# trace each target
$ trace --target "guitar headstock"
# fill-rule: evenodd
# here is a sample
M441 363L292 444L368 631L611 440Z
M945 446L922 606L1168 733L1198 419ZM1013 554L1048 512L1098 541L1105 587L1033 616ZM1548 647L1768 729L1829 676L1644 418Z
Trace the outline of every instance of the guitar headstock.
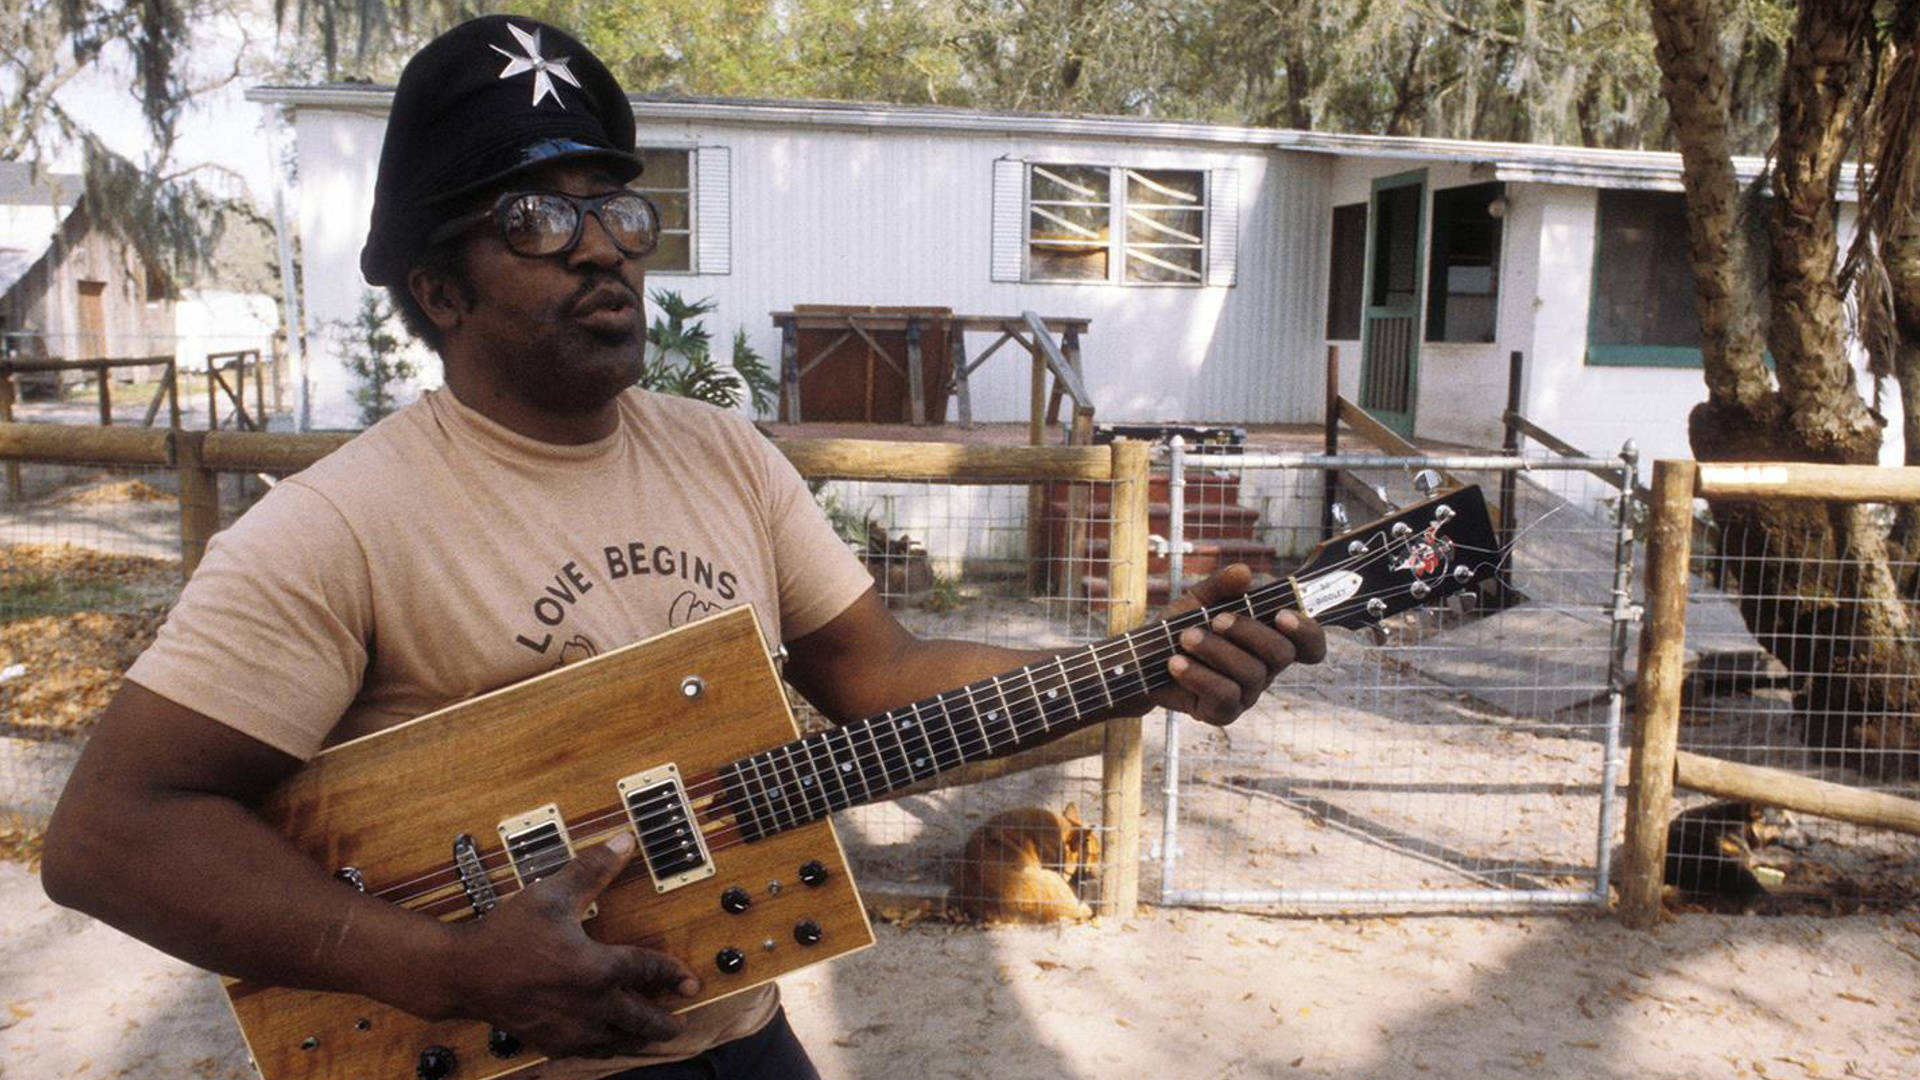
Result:
M1500 548L1479 487L1467 485L1322 542L1292 576L1302 610L1321 624L1358 629L1375 624L1393 614L1440 600L1493 576L1498 571Z

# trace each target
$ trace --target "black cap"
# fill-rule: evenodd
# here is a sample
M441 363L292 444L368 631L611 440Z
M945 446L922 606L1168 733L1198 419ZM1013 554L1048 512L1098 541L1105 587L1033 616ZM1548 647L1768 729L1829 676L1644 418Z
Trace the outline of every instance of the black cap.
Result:
M492 186L521 171L564 160L597 160L623 182L639 174L632 107L607 67L572 35L530 19L495 15L471 20L434 39L408 62L396 88L378 168L370 231L359 260L364 278L375 286L399 283L435 226L450 216L454 199Z

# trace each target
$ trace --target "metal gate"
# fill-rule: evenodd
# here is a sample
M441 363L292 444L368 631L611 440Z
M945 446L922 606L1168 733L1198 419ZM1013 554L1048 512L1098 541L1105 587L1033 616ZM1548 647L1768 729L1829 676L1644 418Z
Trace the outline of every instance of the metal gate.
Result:
M1261 513L1263 543L1280 575L1322 539L1332 490L1355 525L1417 500L1415 473L1438 469L1448 481L1479 484L1502 524L1503 572L1477 593L1394 618L1361 634L1332 629L1327 663L1288 669L1256 708L1228 729L1214 729L1169 715L1164 734L1159 897L1160 903L1370 910L1605 904L1615 825L1624 689L1630 685L1628 645L1637 610L1632 600L1632 494L1636 465L1631 447L1618 459L1483 457L1421 458L1189 451L1176 439L1169 452L1168 587L1177 595L1183 577L1245 553L1221 549L1207 515Z

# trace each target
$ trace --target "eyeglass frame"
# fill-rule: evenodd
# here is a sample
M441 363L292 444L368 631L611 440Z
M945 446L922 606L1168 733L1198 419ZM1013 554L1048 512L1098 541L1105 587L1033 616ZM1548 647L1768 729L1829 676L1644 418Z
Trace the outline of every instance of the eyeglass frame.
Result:
M555 251L539 254L529 254L517 250L507 238L504 223L500 227L501 239L509 251L520 257L541 258L566 256L575 250L583 236L586 219L590 213L616 249L628 258L642 258L656 251L662 231L660 211L657 205L645 195L628 188L621 188L598 195L582 197L551 189L508 190L498 195L489 207L442 223L427 235L425 247L434 247L462 234L484 221L495 218L513 200L528 196L550 196L558 198L572 206L576 214L574 230L567 243ZM622 245L600 215L601 208L610 200L628 196L639 199L647 208L654 221L652 241L643 249L631 250Z

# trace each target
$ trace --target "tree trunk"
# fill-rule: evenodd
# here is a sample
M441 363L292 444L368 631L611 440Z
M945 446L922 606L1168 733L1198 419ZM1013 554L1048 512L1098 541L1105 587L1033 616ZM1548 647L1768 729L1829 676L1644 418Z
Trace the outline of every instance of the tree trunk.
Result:
M1837 274L1838 256L1834 193L1851 141L1866 78L1865 46L1872 21L1874 0L1804 0L1783 75L1772 223L1769 345L1775 358L1792 447L1812 460L1852 464L1876 463L1881 440L1880 425L1860 396L1846 346L1843 302Z
M1733 168L1729 126L1728 84L1718 48L1720 33L1718 6L1710 0L1650 0L1662 89L1681 151L1689 233L1689 246L1702 331L1702 360L1713 413L1742 426L1771 426L1778 414L1778 403L1765 365L1750 300L1751 291L1743 273L1745 232L1740 223L1740 190Z
M1770 317L1767 337L1778 372L1777 392L1764 365L1745 278L1739 192L1731 163L1730 101L1720 57L1717 6L1712 0L1649 0L1663 87L1682 154L1708 399L1689 416L1690 443L1700 460L1790 460L1869 464L1878 458L1880 425L1859 395L1846 349L1833 212L1836 180L1854 133L1872 0L1804 0L1782 83L1769 248ZM1810 745L1846 751L1863 766L1862 752L1897 751L1875 763L1911 769L1920 756L1920 695L1909 672L1920 672L1911 612L1894 580L1885 531L1867 507L1848 505L1714 501L1722 580L1737 588L1742 616L1756 639L1797 676L1796 695Z

